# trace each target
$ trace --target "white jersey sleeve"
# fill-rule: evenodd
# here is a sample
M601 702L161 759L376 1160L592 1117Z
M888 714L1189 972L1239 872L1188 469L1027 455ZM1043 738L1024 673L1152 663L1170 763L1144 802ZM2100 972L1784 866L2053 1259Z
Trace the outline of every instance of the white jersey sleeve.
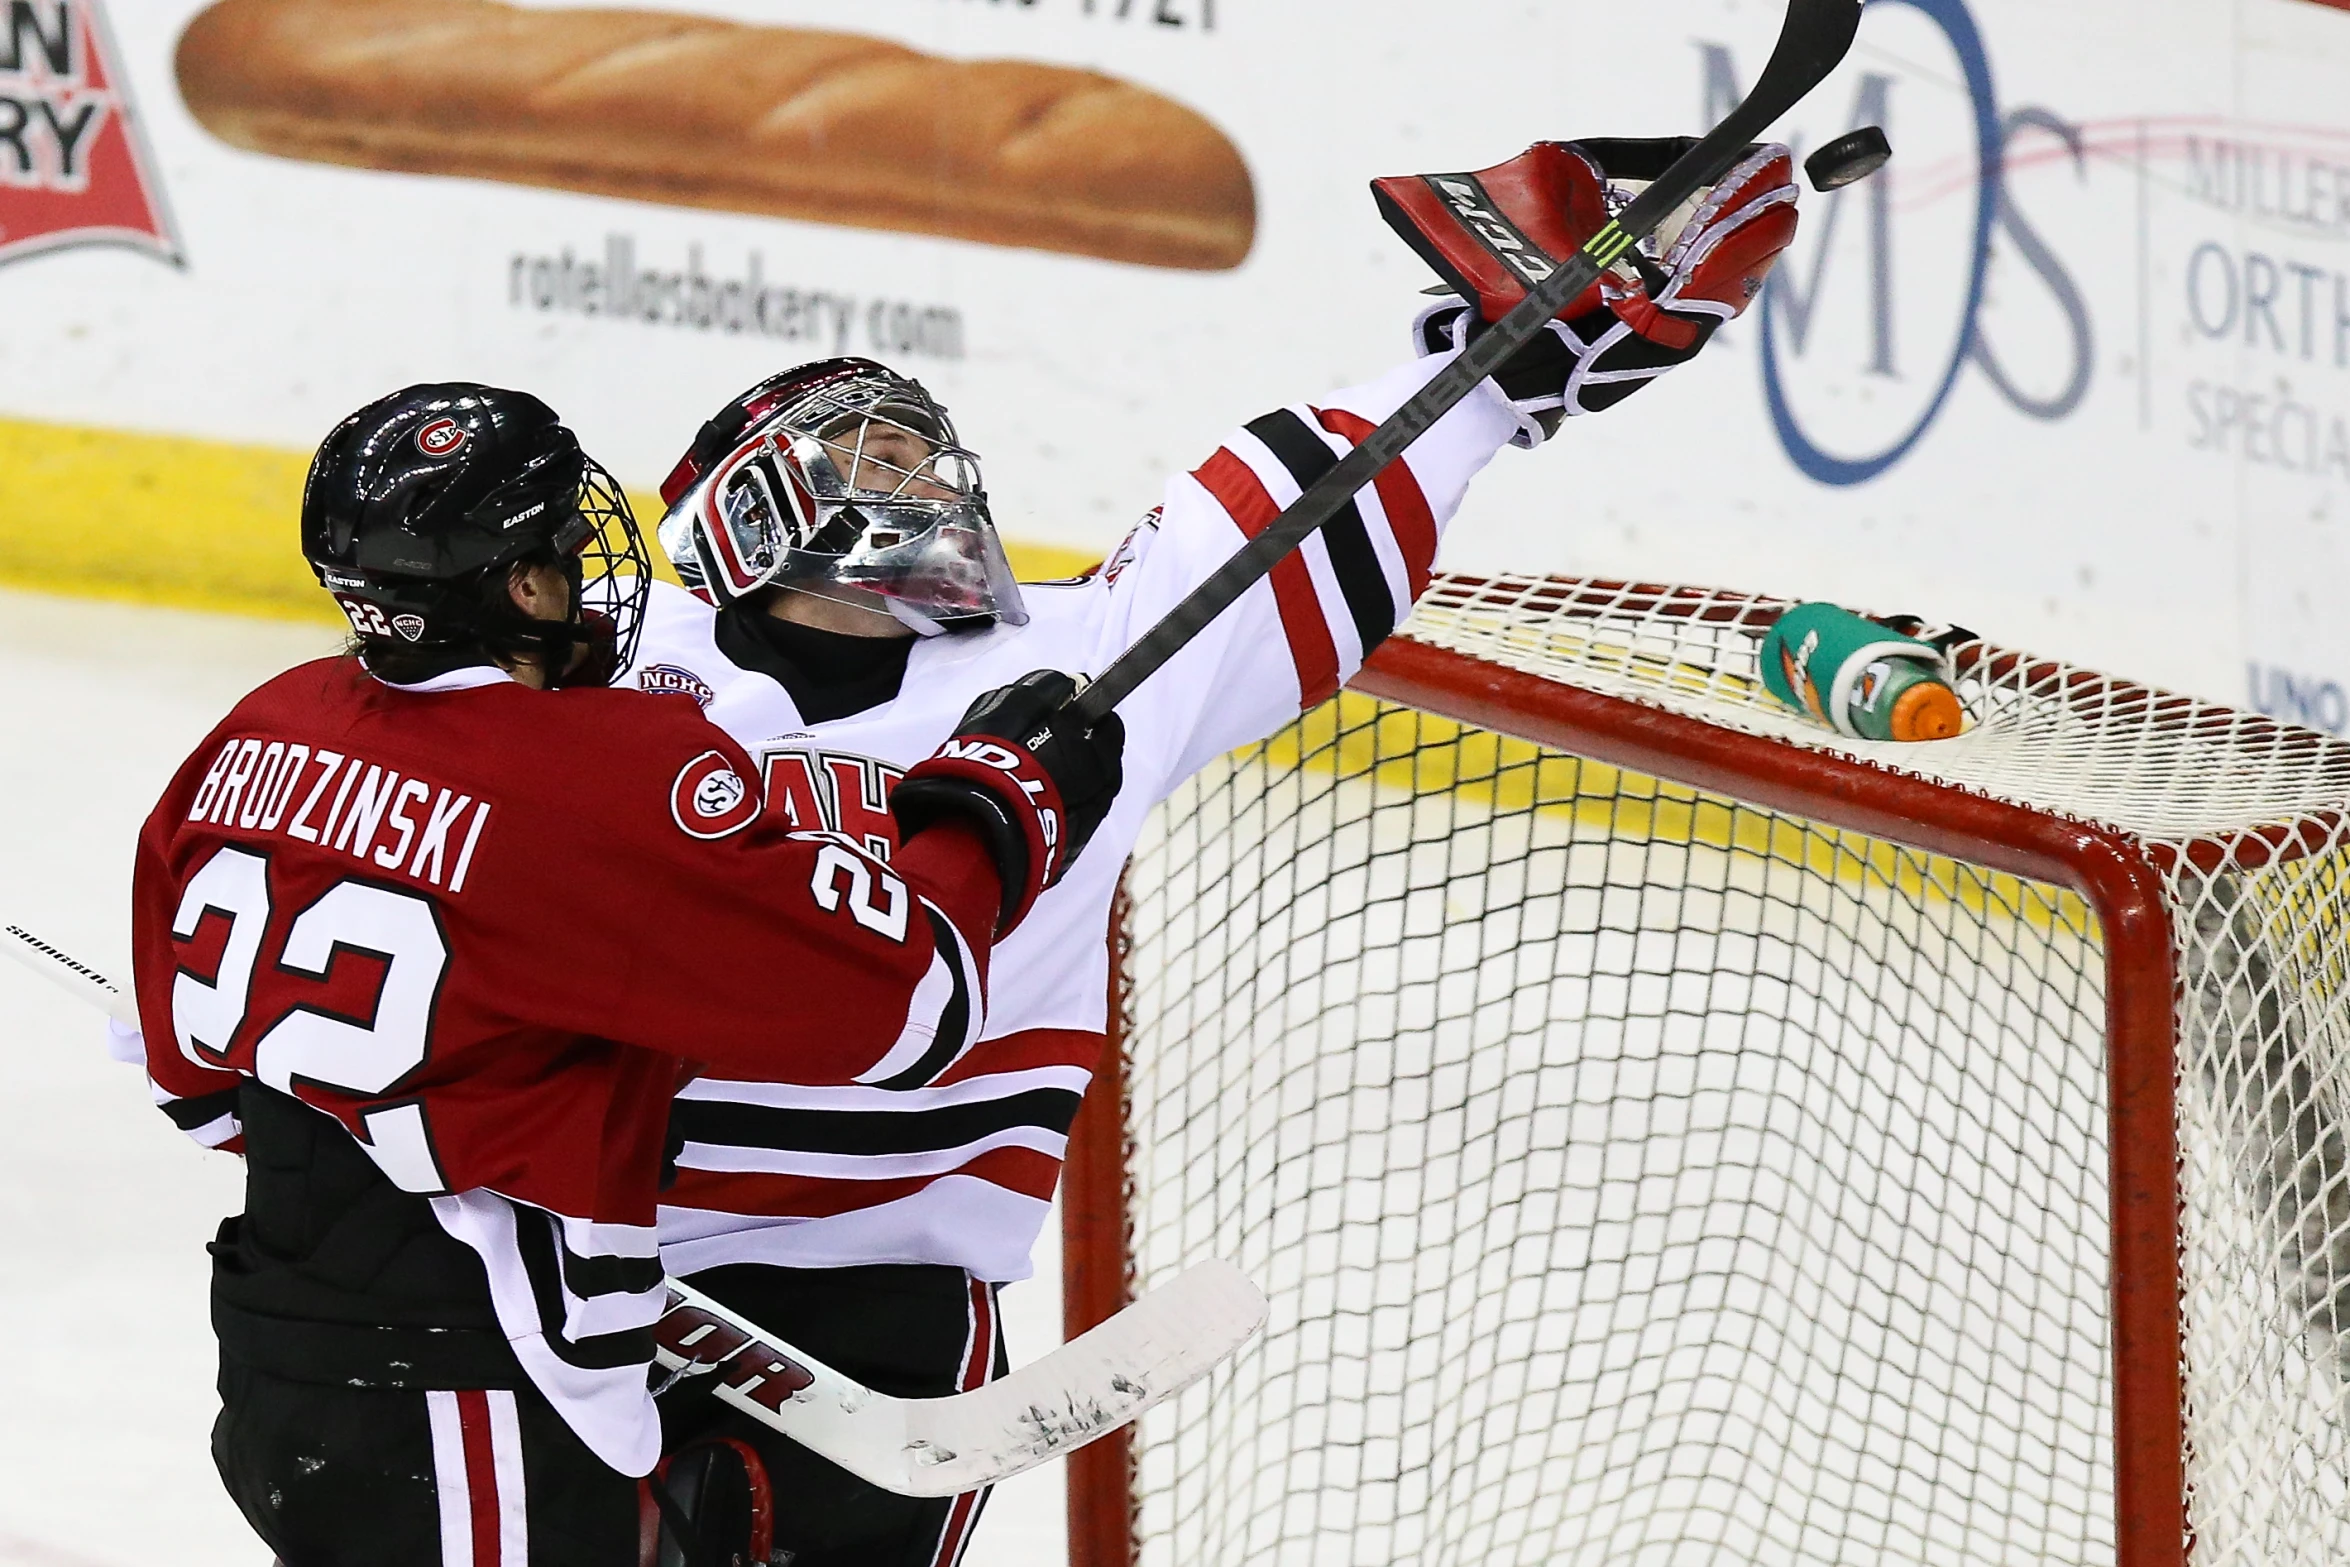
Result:
M1488 382L1442 418L1340 513L1120 705L1130 735L1129 780L1152 784L1154 799L1219 754L1264 737L1334 694L1403 618L1429 581L1439 541L1472 479L1520 427L1505 398ZM1100 573L1107 594L1096 610L1092 671L1098 672L1244 545L1452 359L1447 354L1424 359L1316 404L1294 404L1247 422L1197 469L1170 479L1161 507L1131 535Z

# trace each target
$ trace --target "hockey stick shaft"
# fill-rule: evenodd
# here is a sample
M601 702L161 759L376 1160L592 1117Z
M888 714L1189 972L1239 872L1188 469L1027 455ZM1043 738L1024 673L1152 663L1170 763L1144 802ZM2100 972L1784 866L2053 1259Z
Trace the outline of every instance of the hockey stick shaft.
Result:
M86 965L13 921L0 920L0 948L37 974L129 1027L139 1026L134 1000L99 971Z
M1536 337L1553 318L1702 187L1720 178L1759 135L1818 86L1848 54L1857 32L1863 0L1793 0L1769 63L1748 97L1549 277L1378 427L1093 680L1077 701L1087 723L1098 722L1323 525L1448 412Z
M1211 1261L1188 1270L1076 1339L974 1391L923 1400L883 1395L806 1354L675 1278L668 1281L667 1311L653 1326L657 1363L673 1385L690 1378L711 1378L714 1397L876 1486L913 1497L947 1497L999 1483L1114 1431L1203 1377L1259 1331L1268 1312L1264 1297L1237 1268ZM0 946L86 1003L135 1028L136 1008L106 977L16 922L0 922Z

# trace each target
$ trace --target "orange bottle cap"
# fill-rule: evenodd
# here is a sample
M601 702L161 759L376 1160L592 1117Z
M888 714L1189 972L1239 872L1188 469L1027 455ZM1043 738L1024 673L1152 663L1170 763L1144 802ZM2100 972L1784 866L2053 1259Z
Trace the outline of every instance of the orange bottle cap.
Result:
M1919 682L1900 694L1890 716L1890 733L1898 741L1926 741L1953 738L1962 731L1963 713L1955 693L1948 686L1937 681L1928 680Z

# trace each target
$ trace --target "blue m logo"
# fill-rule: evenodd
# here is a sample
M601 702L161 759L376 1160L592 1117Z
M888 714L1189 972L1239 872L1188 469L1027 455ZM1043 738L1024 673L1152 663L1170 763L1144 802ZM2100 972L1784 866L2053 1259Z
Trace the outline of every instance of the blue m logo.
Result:
M1932 255L1926 268L1906 264L1905 193L1918 188L1929 203L1937 194L1936 165L1925 147L1924 169L1912 178L1905 164L1899 89L1909 84L1904 72L1864 69L1843 128L1882 124L1894 137L1897 172L1823 198L1808 197L1809 259L1790 253L1772 277L1760 315L1760 353L1764 389L1775 432L1792 462L1811 479L1834 486L1861 485L1900 464L1932 430L1969 364L2010 404L2029 418L2053 421L2069 417L2086 398L2093 374L2095 333L2088 306L2071 275L2010 196L2005 177L2009 144L2028 132L2053 137L2064 147L2077 177L2086 177L2086 154L2080 130L2044 108L2020 108L2001 115L1985 41L1964 0L1869 0L1874 13L1907 7L1931 25L1956 59L1956 81L1932 78L1944 93L1963 87L1960 117L1973 170L1971 222L1924 226L1926 242L1957 249L1958 255ZM2064 326L2069 358L2053 392L2035 393L2011 375L1981 327L1998 241L2047 289ZM1903 314L1903 288L1923 270L1948 278L1956 289L1955 329ZM1703 43L1707 119L1719 119L1743 94L1735 63L1727 45ZM1832 335L1822 332L1823 305L1865 284L1867 310L1857 325ZM1837 452L1816 429L1859 402L1900 412L1857 421ZM1830 378L1838 395L1799 397L1798 367L1809 385ZM1946 334L1948 349L1919 350L1911 337ZM1837 267L1857 249L1865 252L1865 277Z

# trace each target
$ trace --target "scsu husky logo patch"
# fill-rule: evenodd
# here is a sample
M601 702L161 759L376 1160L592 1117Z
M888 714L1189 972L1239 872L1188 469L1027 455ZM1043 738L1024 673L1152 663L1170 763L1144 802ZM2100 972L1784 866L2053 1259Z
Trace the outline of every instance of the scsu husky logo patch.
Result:
M750 825L759 816L762 800L733 765L721 752L710 749L686 764L673 783L671 803L672 817L683 832L696 839L711 840L726 837Z

